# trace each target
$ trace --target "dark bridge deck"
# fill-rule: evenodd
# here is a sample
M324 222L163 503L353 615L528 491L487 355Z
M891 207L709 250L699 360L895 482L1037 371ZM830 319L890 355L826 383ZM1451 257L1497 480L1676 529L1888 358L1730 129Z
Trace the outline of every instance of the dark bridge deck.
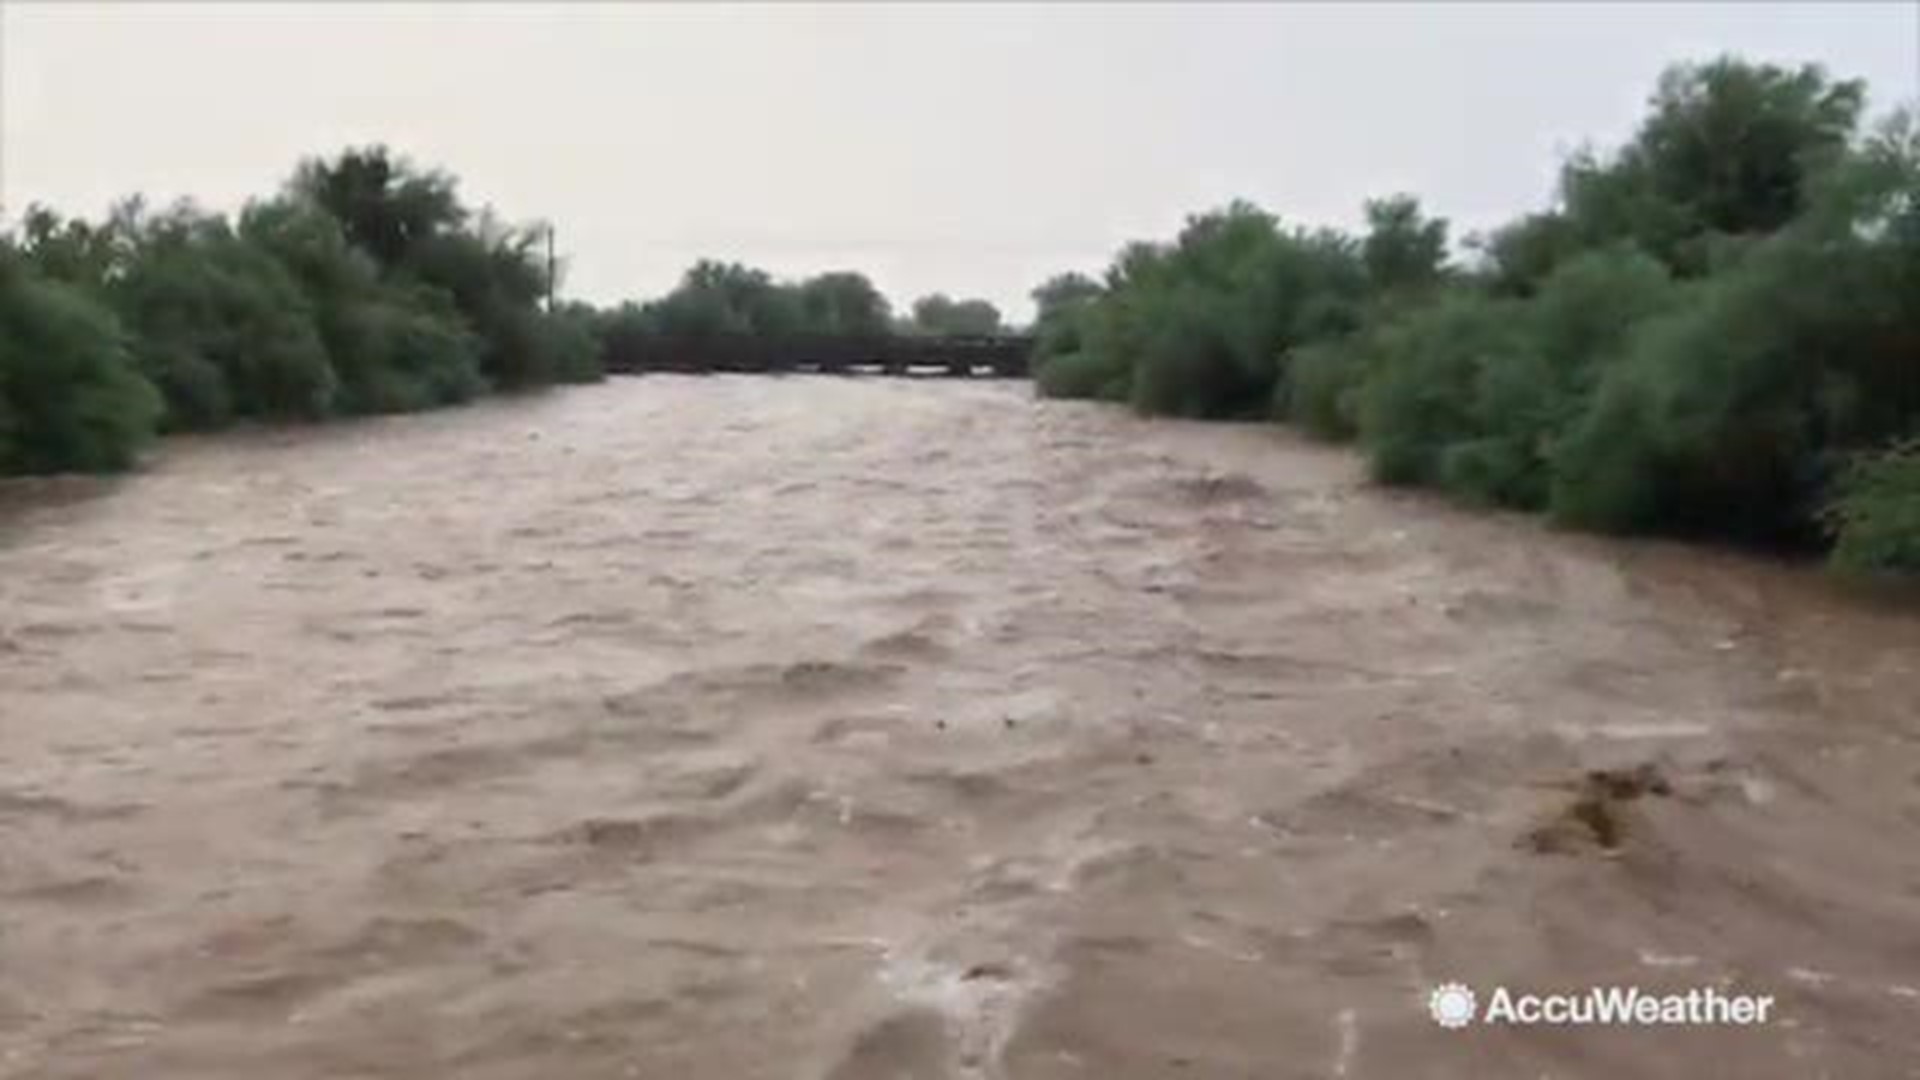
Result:
M620 374L655 372L789 372L913 374L1018 378L1027 376L1033 338L1013 335L925 337L900 336L878 337L814 336L768 338L741 336L627 338L607 342L607 370Z

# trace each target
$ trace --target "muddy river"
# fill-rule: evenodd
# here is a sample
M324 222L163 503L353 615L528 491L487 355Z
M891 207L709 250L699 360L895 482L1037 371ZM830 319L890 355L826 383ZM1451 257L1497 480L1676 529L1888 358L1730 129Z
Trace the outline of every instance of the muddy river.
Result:
M655 376L417 417L168 443L145 472L122 480L15 483L0 507L0 1075L27 1078L654 1078L658 1079L1920 1077L1920 618L1829 587L1817 573L1717 551L1582 537L1367 486L1356 458L1265 427L1146 422L1101 406L1035 402L1024 385L925 380ZM1771 995L1769 1021L1748 1027L1436 1026L1428 991L1447 980L1534 994L1613 986Z

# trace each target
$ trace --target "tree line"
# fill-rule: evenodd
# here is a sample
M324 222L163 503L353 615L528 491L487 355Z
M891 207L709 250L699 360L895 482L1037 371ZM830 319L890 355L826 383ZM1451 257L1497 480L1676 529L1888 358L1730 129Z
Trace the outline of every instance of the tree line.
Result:
M694 342L729 337L780 339L811 337L881 338L897 335L976 335L1000 333L1006 330L1000 311L986 299L954 299L940 292L916 299L904 315L895 312L889 300L864 273L836 270L795 281L781 281L766 271L737 263L703 259L691 266L668 294L648 302L628 302L590 314L606 358L629 362Z
M1405 194L1369 201L1359 233L1288 225L1246 201L1191 217L1172 241L1128 243L1099 278L1062 274L1036 288L1036 378L1043 394L1123 402L1148 415L1289 421L1322 438L1358 442L1377 481L1435 487L1472 502L1544 512L1562 524L1605 531L1710 534L1767 545L1824 545L1847 570L1920 573L1920 129L1911 108L1863 125L1865 87L1812 66L1791 68L1725 57L1666 71L1633 138L1612 152L1580 151L1563 164L1553 203L1450 251L1448 224Z
M464 402L480 394L599 379L607 354L636 338L667 339L719 334L796 335L974 334L1000 331L1001 315L989 302L927 295L900 316L864 274L837 271L790 283L741 264L701 261L664 298L602 310L578 302L549 307L555 275L543 251L544 225L515 226L461 201L455 179L375 145L302 162L277 194L251 201L232 218L183 203L156 211L137 198L124 201L97 223L32 206L16 229L0 235L0 474L123 470L157 433L219 429L240 422L289 422L418 410Z
M1564 163L1552 204L1452 249L1448 225L1407 194L1369 201L1359 232L1292 225L1245 201L1193 216L1172 240L1126 244L1102 275L1063 274L1034 289L1037 384L1045 394L1123 402L1146 414L1289 421L1320 437L1357 442L1381 482L1433 486L1466 500L1543 512L1562 523L1600 530L1715 534L1755 543L1827 546L1843 568L1920 573L1920 126L1910 108L1865 125L1865 87L1812 66L1791 68L1726 57L1667 70L1625 146L1577 153ZM644 342L716 336L980 334L1004 329L989 302L927 295L899 314L866 276L846 270L789 282L740 263L700 261L662 298L607 308L544 304L553 287L540 226L513 226L460 200L455 179L373 146L302 162L280 190L229 217L182 204L156 212L135 198L94 223L35 207L0 242L0 474L127 468L157 432L415 410L461 402L482 393L598 378L606 355Z
M303 162L278 194L249 202L233 219L183 203L156 212L138 198L124 201L101 223L63 217L43 207L30 208L18 230L0 239L0 473L123 469L158 432L217 429L242 421L309 421L335 416L408 411L461 402L481 393L598 377L597 347L585 320L544 310L549 273L539 251L540 227L514 227L462 203L451 176L422 169L377 147Z

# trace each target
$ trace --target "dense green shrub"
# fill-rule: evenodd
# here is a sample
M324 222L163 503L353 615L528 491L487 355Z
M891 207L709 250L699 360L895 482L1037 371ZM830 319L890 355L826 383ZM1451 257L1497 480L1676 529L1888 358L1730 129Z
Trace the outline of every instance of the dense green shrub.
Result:
M1233 333L1238 316L1227 294L1190 283L1148 298L1149 318L1135 356L1129 400L1142 413L1200 418L1234 416L1246 403L1260 399L1262 388L1271 386L1270 359L1267 364L1253 363L1234 346Z
M1202 417L1254 417L1270 412L1282 374L1282 358L1294 345L1354 330L1367 286L1367 272L1356 243L1334 232L1280 229L1276 219L1250 204L1240 202L1191 218L1172 245L1131 245L1113 262L1103 284L1065 275L1034 291L1038 307L1036 369L1055 371L1042 385L1042 392L1122 398L1144 413ZM1077 357L1057 367L1055 359Z
M314 420L331 412L338 386L307 297L286 267L269 252L237 235L224 220L182 208L140 223L124 264L104 293L130 332L137 363L162 392L167 404L166 427L211 429L238 417Z
M1476 399L1479 381L1489 368L1508 361L1512 353L1526 344L1516 304L1463 290L1450 293L1390 326L1378 335L1373 365L1359 398L1360 437L1376 480L1396 484L1431 484L1441 482L1443 456L1450 445L1481 435Z
M1036 372L1051 368L1055 359L1071 355L1080 356L1042 382L1042 390L1059 396L1092 397L1124 403L1132 398L1136 362L1144 344L1144 332L1152 323L1146 308L1155 294L1155 284L1164 274L1165 250L1157 245L1135 244L1123 251L1107 272L1106 283L1097 297L1086 297L1069 312L1056 313L1038 335L1033 361Z
M1053 361L1084 355L1087 347L1084 327L1088 317L1084 312L1060 313L1036 322L1033 332L1035 342L1030 360L1032 368L1036 373L1049 367ZM1051 390L1043 381L1038 387L1044 395L1059 397L1091 397L1098 385L1091 385L1079 394L1067 389L1084 381L1069 376L1066 381L1056 384Z
M1124 388L1118 384L1118 372L1103 358L1089 352L1074 352L1048 356L1033 370L1038 390L1044 396L1059 398L1106 399L1124 400Z
M1486 287L1500 295L1527 297L1561 263L1584 249L1576 227L1562 212L1545 212L1526 215L1469 242L1478 249L1482 259L1481 274Z
M1370 335L1358 334L1312 343L1295 350L1287 359L1287 379L1278 386L1274 409L1276 418L1291 421L1316 437L1344 442L1358 435L1358 393L1366 378L1368 362L1366 352Z
M509 228L460 204L453 180L374 147L303 163L283 193L248 205L236 222L183 205L152 215L138 199L123 202L100 224L62 218L41 207L29 208L17 238L0 238L8 292L4 401L0 401L0 462L5 469L106 468L125 465L156 420L166 429L212 429L240 419L285 420L418 409L464 401L492 385L507 388L598 378L603 357L596 314L578 310L545 312L555 275L537 246L542 230Z
M481 342L480 369L491 384L502 389L522 389L556 381L561 361L552 335L544 324L540 304L546 290L546 273L534 255L535 237L521 232L490 228L479 231L445 231L423 238L408 251L402 266L404 275L443 291Z
M1837 459L1882 444L1911 430L1920 418L1920 313L1911 300L1920 284L1920 172L1910 148L1881 148L1893 159L1864 158L1836 177L1820 208L1764 240L1726 270L1691 286L1681 307L1638 328L1628 358L1608 372L1601 407L1577 425L1563 454L1554 505L1570 521L1613 528L1662 526L1686 531L1711 531L1759 540L1812 541ZM1608 496L1576 490L1596 477ZM1628 493L1620 477L1637 475L1639 490Z
M435 312L429 304L372 299L344 306L327 321L329 349L342 378L341 410L353 414L405 412L460 403L475 397L486 388L479 370L480 341L452 312Z
M1842 475L1826 518L1834 533L1833 562L1844 572L1872 575L1920 575L1920 440L1916 438L1879 453L1859 457Z
M0 473L114 470L127 467L154 432L161 405L153 388L136 372L113 314L73 287L44 280L11 250L0 249Z
M595 312L591 319L595 335L603 357L644 362L650 359L650 347L659 332L655 306L629 301Z
M1119 296L1085 310L1076 317L1075 326L1084 359L1076 363L1083 369L1083 377L1069 380L1075 385L1085 385L1090 392L1087 396L1110 402L1125 403L1132 399L1135 370L1133 359L1138 350L1139 330L1145 323L1139 312L1139 299L1132 296ZM1043 358L1042 366L1050 362Z
M1055 360L1062 360L1082 354L1086 347L1084 328L1104 291L1099 282L1078 273L1064 273L1049 279L1029 292L1036 309L1031 330L1035 343L1031 361L1039 390L1044 395L1058 397L1094 397L1110 379L1108 375L1092 378L1094 372L1099 370L1099 361L1087 362L1070 360L1049 378L1041 375Z
M1141 411L1210 417L1248 416L1250 401L1325 438L1358 437L1379 481L1433 485L1473 501L1547 511L1566 524L1615 531L1706 532L1770 544L1805 544L1838 534L1842 565L1910 566L1912 452L1873 454L1920 427L1920 124L1903 112L1867 139L1854 135L1864 89L1820 72L1723 59L1668 72L1632 140L1612 155L1583 150L1564 166L1556 206L1491 232L1467 267L1446 265L1446 228L1405 195L1369 202L1360 239L1281 230L1273 218L1242 202L1192 219L1171 244L1128 244L1097 288L1067 290L1075 305L1042 319L1036 371L1043 394L1123 396Z
M517 228L505 225L487 211L475 213L460 202L455 181L444 173L420 168L381 146L348 150L332 159L303 162L288 190L289 199L315 207L334 219L348 243L371 258L387 286L413 291L415 312L441 317L438 302L419 303L420 287L439 292L478 342L478 367L486 382L500 389L521 389L559 381L583 381L597 376L600 362L583 327L559 322L541 308L556 283L541 248L548 235L544 226ZM449 348L447 335L436 335L438 347L427 353L440 362L459 363L460 350ZM435 370L430 383L443 386L471 385L460 372Z
M562 310L542 316L539 332L542 339L540 347L546 355L554 380L565 383L585 383L597 381L604 377L603 348L595 333L595 321L590 314L579 311Z
M1662 264L1629 246L1598 250L1570 259L1547 277L1531 303L1512 307L1519 333L1512 347L1488 354L1475 382L1472 437L1442 452L1440 480L1445 488L1475 500L1528 509L1542 509L1548 501L1557 439L1587 411L1599 373L1618 358L1633 328L1674 303L1675 286Z
M271 252L300 282L313 307L316 326L339 382L338 411L351 414L409 411L465 401L485 389L479 369L480 343L444 293L421 285L383 281L377 262L350 242L338 220L311 203L282 199L251 205L242 216L241 232L249 241Z
M1069 319L1100 298L1104 290L1100 284L1088 276L1075 272L1068 272L1054 276L1029 292L1036 309L1034 324L1036 333L1052 321Z

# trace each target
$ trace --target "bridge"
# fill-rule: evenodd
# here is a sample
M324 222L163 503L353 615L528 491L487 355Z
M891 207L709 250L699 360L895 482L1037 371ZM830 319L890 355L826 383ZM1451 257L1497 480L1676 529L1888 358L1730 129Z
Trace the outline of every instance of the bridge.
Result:
M656 335L614 337L606 342L606 369L613 374L641 374L651 372L842 373L1017 378L1028 376L1033 337L1017 335L941 336L882 336L798 335L776 337L740 334L692 336Z

